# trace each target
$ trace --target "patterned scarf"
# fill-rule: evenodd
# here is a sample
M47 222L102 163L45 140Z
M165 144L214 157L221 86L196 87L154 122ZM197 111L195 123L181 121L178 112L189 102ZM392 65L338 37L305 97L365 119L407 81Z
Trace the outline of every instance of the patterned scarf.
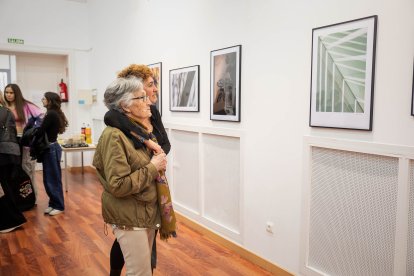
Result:
M159 230L161 240L166 240L171 237L176 237L176 219L174 210L172 204L171 196L168 183L164 172L159 172L159 176L156 179L157 196L161 217L161 227ZM142 148L144 139L143 134L152 140L157 143L157 140L154 134L148 132L142 125L130 119L126 115L114 110L110 110L105 115L105 123L110 126L120 129L124 134L132 140L135 148Z

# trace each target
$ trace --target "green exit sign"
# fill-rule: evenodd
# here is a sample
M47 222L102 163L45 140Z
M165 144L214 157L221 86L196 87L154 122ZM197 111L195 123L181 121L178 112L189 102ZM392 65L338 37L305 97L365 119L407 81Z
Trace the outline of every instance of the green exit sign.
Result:
M12 38L8 38L8 43L17 44L24 44L24 40L22 39Z

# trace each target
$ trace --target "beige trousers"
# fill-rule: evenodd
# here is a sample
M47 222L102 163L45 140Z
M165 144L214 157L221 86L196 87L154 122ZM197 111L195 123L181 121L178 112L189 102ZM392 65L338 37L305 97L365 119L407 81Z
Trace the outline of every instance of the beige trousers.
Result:
M152 246L154 239L155 234L155 230L151 229L142 228L141 230L135 230L127 231L116 228L113 230L115 236L117 240L120 245L124 258L126 266L126 276L152 276L151 263L151 252Z

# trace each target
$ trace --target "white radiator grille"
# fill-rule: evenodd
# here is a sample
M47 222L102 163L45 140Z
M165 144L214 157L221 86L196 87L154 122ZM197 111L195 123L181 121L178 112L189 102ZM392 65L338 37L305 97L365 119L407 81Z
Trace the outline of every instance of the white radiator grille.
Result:
M398 181L398 159L390 157L313 147L312 152L310 218L308 266L330 275L358 276L363 275L393 275L394 256Z
M409 214L408 235L408 241L407 264L407 271L406 276L410 276L414 275L414 161L412 160L411 159L409 169L410 173L409 182L410 191L409 202Z

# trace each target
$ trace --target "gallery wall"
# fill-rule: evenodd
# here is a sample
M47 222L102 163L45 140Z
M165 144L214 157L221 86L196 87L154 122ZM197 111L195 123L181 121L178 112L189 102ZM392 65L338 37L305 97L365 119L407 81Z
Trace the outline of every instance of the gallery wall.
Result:
M104 88L116 71L132 62L148 64L163 61L163 120L168 124L180 125L189 128L204 127L239 130L244 133L241 144L242 158L240 173L243 185L242 245L249 250L293 272L299 272L299 264L303 167L307 165L303 152L303 135L414 146L414 119L410 115L410 110L414 40L413 1L405 0L392 2L388 1L297 1L293 2L273 1L153 1L125 1L121 7L114 1L105 1L105 6L98 1L89 1L92 31L91 42L98 49L92 53L93 78L99 88ZM378 14L378 28L373 123L373 132L315 128L309 128L309 108L312 28L364 17ZM241 109L241 123L218 122L209 120L210 80L210 51L238 44L242 44ZM200 113L170 113L168 103L168 70L190 65L200 65ZM267 220L274 223L274 234L270 235L265 230ZM105 17L109 13L113 16Z
M410 116L414 49L414 2L410 0L384 1L366 0L334 1L314 0L282 1L260 0L199 1L126 0L121 2L113 0L91 0L86 3L44 0L33 3L27 0L2 0L0 4L0 25L9 27L0 29L0 46L4 46L8 37L24 38L28 47L54 47L74 52L75 81L78 87L97 89L100 102L105 88L113 79L117 71L131 63L149 64L159 62L163 63L163 119L176 145L181 152L186 145L181 142L189 138L191 150L204 141L208 141L207 148L217 149L217 145L225 146L227 142L217 141L216 137L236 137L237 148L230 148L238 169L240 184L241 217L229 223L240 225L240 235L233 236L208 223L202 216L198 221L239 244L248 250L296 274L300 272L303 188L305 181L304 171L309 165L304 144L304 136L319 138L331 138L335 140L414 146L414 117ZM378 22L373 121L373 131L309 128L310 77L312 28L364 17L378 14ZM242 44L241 95L241 123L210 121L210 50ZM168 83L168 70L200 64L200 113L169 112ZM206 201L210 207L224 199L206 191L195 203L191 193L197 193L199 188L185 189L186 183L176 191L179 201L188 201L193 207ZM273 235L265 231L267 222L274 223ZM30 13L19 10L21 4L31 5ZM99 103L92 110L103 113L105 108ZM185 183L185 172L180 174L178 179ZM217 188L217 176L209 178ZM80 108L82 116L93 116ZM214 163L201 161L214 168ZM14 14L20 14L17 24ZM78 116L75 123L82 124ZM192 171L188 177L196 177ZM227 179L223 183L234 183ZM212 174L209 170L202 174ZM43 21L36 18L48 18Z

